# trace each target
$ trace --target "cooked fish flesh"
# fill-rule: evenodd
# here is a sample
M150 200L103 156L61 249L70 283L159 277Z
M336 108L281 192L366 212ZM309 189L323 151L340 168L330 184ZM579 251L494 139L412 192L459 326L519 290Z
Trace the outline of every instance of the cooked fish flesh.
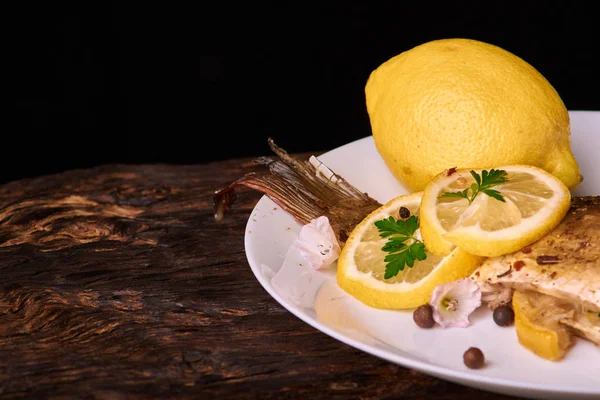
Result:
M276 145L270 137L268 143L271 149L280 159L275 159L264 157L257 158L256 162L269 168L259 173L248 173L228 186L216 192L213 198L215 218L221 220L225 211L230 208L235 198L235 187L244 186L260 191L293 216L295 220L303 224L307 224L312 220L321 216L327 216L330 224L341 246L346 241L349 234L370 212L381 206L379 202L359 190L327 167L314 156L307 161L300 161L292 157L284 150Z
M600 318L590 318L590 313L597 316L600 311L600 195L591 197L574 197L570 211L560 224L548 235L536 242L516 252L498 257L488 258L471 276L483 292L483 301L492 309L511 300L513 290L530 291L550 296L557 304L570 305L574 312L567 318L563 318L560 322L571 327L579 335L600 345Z
M560 320L561 323L568 326L573 330L576 335L586 339L600 346L600 327L599 322L593 323L594 320L589 317L590 311L588 311L588 316L583 312L574 312L572 317L566 318ZM598 320L597 316L595 320Z

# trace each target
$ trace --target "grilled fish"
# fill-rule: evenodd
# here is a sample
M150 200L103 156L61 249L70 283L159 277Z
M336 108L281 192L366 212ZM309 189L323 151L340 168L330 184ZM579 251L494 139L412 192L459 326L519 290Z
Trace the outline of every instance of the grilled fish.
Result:
M573 311L561 317L560 323L571 327L576 334L600 345L600 276L600 195L591 197L574 197L569 213L556 228L542 239L514 253L486 259L480 267L471 275L471 279L478 284L483 293L482 301L492 309L499 305L511 301L513 290L527 291L548 296L547 313L552 314L552 308Z

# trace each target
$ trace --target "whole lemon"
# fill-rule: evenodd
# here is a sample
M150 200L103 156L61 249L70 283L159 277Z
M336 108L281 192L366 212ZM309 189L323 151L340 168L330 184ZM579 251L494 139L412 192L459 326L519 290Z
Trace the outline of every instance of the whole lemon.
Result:
M394 176L409 190L420 192L437 173L449 168L491 168L503 165L526 164L542 168L559 178L571 190L582 181L578 165L571 151L569 114L558 93L543 75L531 65L516 55L497 46L472 39L452 38L431 41L417 46L386 61L371 73L365 87L366 105L377 150Z

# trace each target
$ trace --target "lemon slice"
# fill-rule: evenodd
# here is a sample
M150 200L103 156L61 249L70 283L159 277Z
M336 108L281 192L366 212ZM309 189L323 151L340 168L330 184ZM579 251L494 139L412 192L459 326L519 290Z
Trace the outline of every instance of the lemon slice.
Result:
M419 215L419 207L422 196L422 192L397 197L372 212L353 229L341 252L337 264L337 282L342 289L368 306L384 309L398 309L413 308L429 302L431 294L435 286L469 276L483 261L482 257L475 256L457 248L447 256L443 257L427 253L427 258L421 261L415 260L413 268L407 266L394 277L385 280L385 257L388 253L381 250L388 238L381 238L375 222L391 216L400 220L399 211L401 207L407 208L411 215ZM419 237L419 230L416 230L415 237Z
M445 193L455 193L467 190L467 194L471 196L471 185L478 186L469 169L459 169L452 173L446 171L433 178L424 190L421 208L421 232L426 246L432 253L443 256L449 254L455 246L477 255L491 257L502 255L518 250L548 234L564 218L570 206L571 195L569 189L555 176L539 168L525 165L514 165L496 168L506 172L506 182L491 186L506 200L503 202L483 192L479 192L472 202L465 198L455 197L439 197ZM482 169L474 170L481 178Z
M572 336L567 327L558 322L573 310L562 309L553 302L550 297L531 292L515 291L512 302L515 315L515 327L518 339L520 344L534 353L543 358L554 361L561 360L573 343ZM552 310L551 315L547 310Z

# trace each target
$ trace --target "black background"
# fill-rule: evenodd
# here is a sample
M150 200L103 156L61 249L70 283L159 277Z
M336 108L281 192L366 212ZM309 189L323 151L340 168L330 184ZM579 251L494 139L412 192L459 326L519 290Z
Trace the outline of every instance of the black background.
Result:
M14 14L4 15L14 22L4 59L10 70L6 77L13 87L4 130L1 182L111 162L195 164L233 157L270 155L266 140L269 136L290 152L323 151L371 134L364 102L364 86L370 72L387 59L414 46L433 39L463 37L487 41L511 51L533 65L555 86L569 110L600 110L598 26L594 26L594 12L575 2L498 3L497 7L482 6L483 2L395 2L365 2L361 5L317 6L302 2L273 6L228 2L218 6L195 2L132 3L128 2L76 2L65 5L48 2L35 6L23 2Z

